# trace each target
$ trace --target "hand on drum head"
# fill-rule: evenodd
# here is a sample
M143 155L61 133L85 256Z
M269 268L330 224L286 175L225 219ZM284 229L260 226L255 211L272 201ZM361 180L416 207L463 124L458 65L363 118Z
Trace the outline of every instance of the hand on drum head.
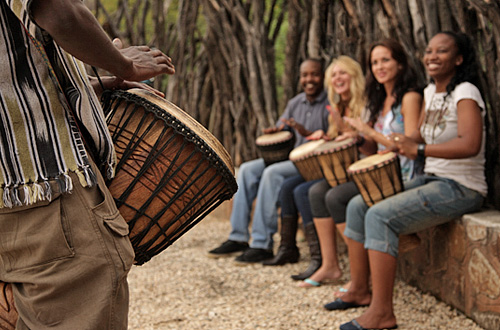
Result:
M105 90L111 90L116 90L114 89L126 90L134 88L137 88L149 91L155 94L160 97L165 97L164 93L163 93L148 85L144 83L140 82L130 81L124 80L118 77L112 76L105 76L101 78L102 84ZM103 93L100 83L94 78L90 76L91 83L97 95L99 96Z
M394 143L395 147L394 151L413 160L417 158L417 154L418 144L410 138L402 134L393 133L388 137Z
M118 74L122 79L132 81L143 81L162 74L174 74L175 70L174 66L170 57L169 57L158 49L153 49L147 46L132 46L124 48L120 39L114 39L113 44L119 49L122 54L131 61L131 68L126 72Z
M357 140L359 135L356 131L347 131L342 134L336 137L335 140L336 141L340 142L341 141L348 140L346 139L352 138Z

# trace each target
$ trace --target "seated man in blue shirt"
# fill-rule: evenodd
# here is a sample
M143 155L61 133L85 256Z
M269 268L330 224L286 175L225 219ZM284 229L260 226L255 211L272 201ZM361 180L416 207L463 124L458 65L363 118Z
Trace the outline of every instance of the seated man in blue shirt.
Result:
M230 220L232 228L228 240L209 252L209 257L217 258L223 256L228 256L243 251L243 253L234 260L238 263L252 263L261 262L273 257L273 235L277 230L277 208L279 192L283 181L288 177L300 174L292 161L288 160L272 164L266 167L263 158L254 160L243 163L240 167L237 180L238 190L234 197L232 212ZM264 133L271 133L286 129L295 131L296 139L295 148L307 141L306 137L315 131L320 129L326 131L328 127L328 112L326 108L328 104L327 94L324 89L324 73L321 61L313 59L307 59L300 65L300 81L303 91L289 101L285 110L275 127L263 130ZM257 199L252 221L251 242L249 246L250 235L249 227L252 204L255 198Z

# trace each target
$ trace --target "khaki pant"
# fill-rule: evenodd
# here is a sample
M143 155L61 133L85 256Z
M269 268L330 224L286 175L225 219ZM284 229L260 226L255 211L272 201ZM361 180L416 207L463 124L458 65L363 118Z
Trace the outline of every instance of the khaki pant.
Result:
M119 213L100 175L98 181L100 187L84 188L80 185L76 175L72 175L74 191L70 194L62 194L55 192L51 202L43 202L30 206L0 209L0 280L12 283L16 306L19 312L19 320L16 329L29 329L33 330L54 329L74 330L127 329L128 307L128 292L127 275L133 263L134 255L128 236L128 226ZM53 188L57 191L57 185L53 184Z

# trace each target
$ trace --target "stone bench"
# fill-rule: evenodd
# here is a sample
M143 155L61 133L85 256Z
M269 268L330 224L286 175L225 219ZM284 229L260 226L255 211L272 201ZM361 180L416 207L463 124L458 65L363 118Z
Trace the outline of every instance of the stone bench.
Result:
M398 275L403 281L435 296L446 303L458 309L486 329L500 329L500 262L499 258L500 250L500 211L494 210L484 210L477 213L465 215L461 218L446 224L434 227L418 233L421 240L420 246L399 256Z

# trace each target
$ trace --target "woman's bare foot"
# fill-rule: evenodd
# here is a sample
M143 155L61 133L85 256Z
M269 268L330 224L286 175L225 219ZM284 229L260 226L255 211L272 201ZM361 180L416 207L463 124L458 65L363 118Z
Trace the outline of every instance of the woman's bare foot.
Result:
M320 267L314 274L307 279L303 281L298 283L298 286L304 288L317 287L323 284L338 283L342 275L342 271L338 268L332 270L324 268L325 267Z
M335 293L333 294L335 298L339 298L345 294L347 292L348 292L351 282L352 281L350 281L346 283L341 287L337 290L333 292Z

